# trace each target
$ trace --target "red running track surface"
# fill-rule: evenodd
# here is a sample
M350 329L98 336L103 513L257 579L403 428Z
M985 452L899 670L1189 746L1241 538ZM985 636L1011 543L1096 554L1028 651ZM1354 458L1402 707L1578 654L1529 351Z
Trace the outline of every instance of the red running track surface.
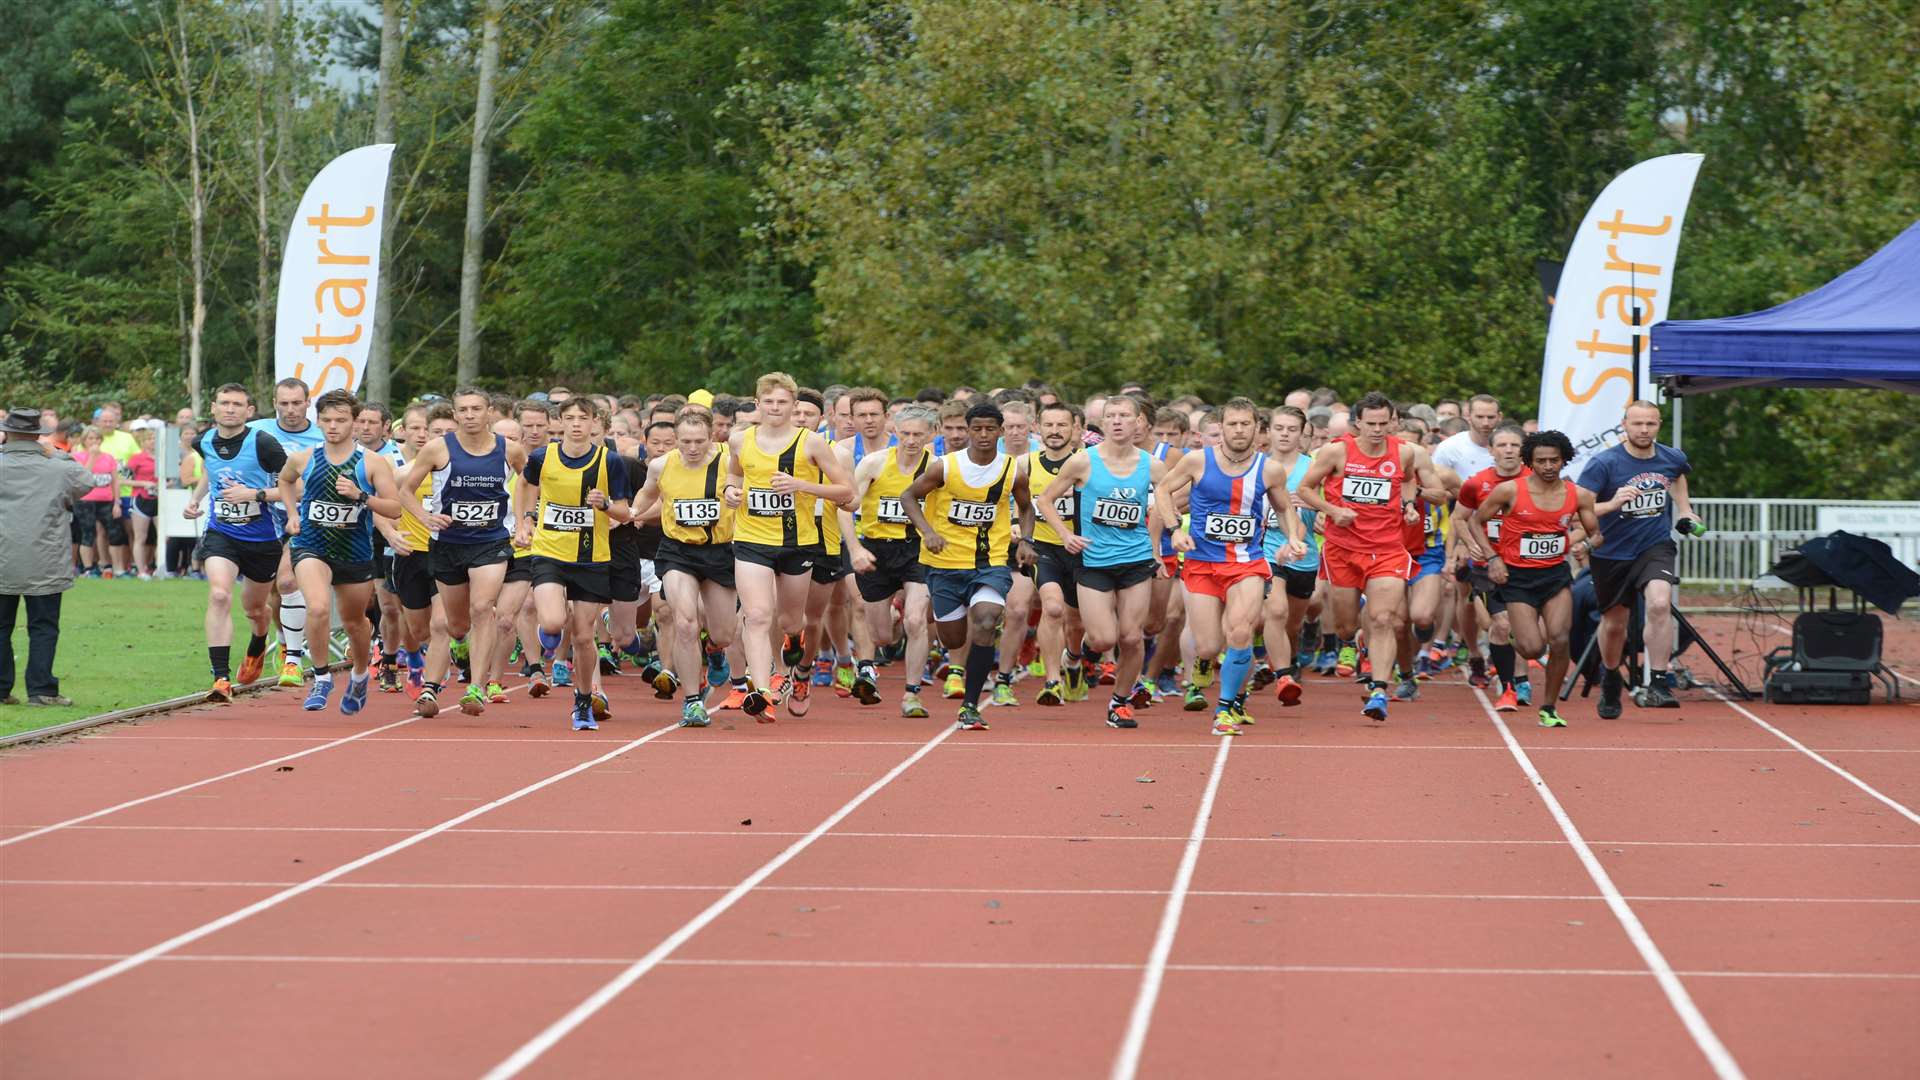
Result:
M1568 704L1569 729L1543 732L1522 712L1498 722L1455 672L1374 725L1349 683L1314 677L1302 708L1256 702L1259 723L1225 749L1202 715L1156 706L1133 732L1107 730L1094 707L989 709L990 733L896 716L897 669L870 710L820 690L810 716L762 726L730 712L708 730L673 730L676 713L633 678L609 679L617 716L596 733L573 733L554 698L411 722L401 697L378 695L360 717L303 713L289 691L0 754L0 1068L7 1076L1060 1076L1347 1075L1913 1076L1920 1038L1920 706L1737 708L1694 691L1681 709L1597 721L1588 700Z

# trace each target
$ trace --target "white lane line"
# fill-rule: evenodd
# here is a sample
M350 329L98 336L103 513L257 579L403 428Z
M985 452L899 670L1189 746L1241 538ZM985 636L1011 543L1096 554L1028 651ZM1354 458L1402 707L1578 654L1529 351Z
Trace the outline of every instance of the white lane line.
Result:
M1743 1080L1743 1071L1698 1008L1693 999L1564 808L1484 692L1475 689L1474 696L1503 739L1599 891L1696 1044L1720 1080Z
M556 883L335 881L322 887L331 890L562 892L723 892L733 886L719 883ZM1171 890L1155 888L1081 888L948 886L936 885L760 885L763 892L984 896L1166 896ZM1606 899L1602 894L1513 894L1374 891L1188 889L1189 896L1283 899L1371 899L1421 901L1528 902L1594 902ZM226 888L282 888L299 883L294 881L91 879L0 879L0 887L182 888L193 889ZM1709 895L1647 895L1625 895L1628 901L1672 903L1827 904L1920 905L1920 898Z
M415 722L421 718L416 716L337 739L296 752L138 798L60 822L34 828L28 832L0 838L0 847L11 845L100 818L114 813L307 756Z
M1187 896L1227 761L1236 738L1222 738L1214 759L1142 976L1127 1028L1110 1074L1116 1080L1131 1080L1136 1076Z
M100 969L0 1010L0 1025L4 1025L167 954L385 858L412 847L457 826L622 755L678 728L677 722L630 741L602 755L576 765L374 851L273 894L243 908L193 928Z
M1748 709L1723 695L1717 690L1709 688L1709 693L1724 704L1809 758L1853 785L1867 795L1889 807L1913 824L1920 825L1920 814L1882 793L1843 768L1805 745Z
M1540 968L1277 964L1266 965L1184 964L1167 964L1168 971L1187 973L1238 974L1313 974L1423 976L1516 976L1652 978L1652 973L1643 968ZM664 959L662 967L705 968L811 968L815 969L1138 972L1145 967L1138 963L757 959ZM503 966L625 966L635 961L625 957L527 957L294 955L280 954L174 954L160 959L162 963L266 964ZM1688 978L1920 981L1920 972L1859 972L1704 970L1675 973ZM118 954L102 953L0 952L0 961L68 962L113 960Z
M771 875L775 873L946 740L958 729L947 726L826 818L820 824L749 875L551 1025L544 1029L486 1074L487 1080L502 1080L517 1075L671 955Z

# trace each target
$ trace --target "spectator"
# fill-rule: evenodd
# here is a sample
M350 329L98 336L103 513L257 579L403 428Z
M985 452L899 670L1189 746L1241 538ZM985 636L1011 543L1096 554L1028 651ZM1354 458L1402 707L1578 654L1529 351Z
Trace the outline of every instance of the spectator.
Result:
M118 461L104 450L104 434L98 427L88 427L81 433L79 446L71 456L89 473L90 487L81 498L72 519L78 530L76 539L80 546L80 565L88 577L123 576L126 572L123 556L127 541L122 509L116 496Z
M178 410L173 424L181 429L193 428L195 420L194 409L190 406L185 406Z
M132 485L126 478L125 469L132 456L138 452L139 444L132 434L122 426L123 408L118 402L109 402L96 411L95 425L103 435L101 449L114 458L118 466L119 478L113 493L117 507L113 516L122 523L115 531L117 538L110 539L112 563L116 577L126 575L131 557L124 520L132 514Z
M53 409L42 410L42 423L45 433L38 440L42 446L60 453L66 453L70 448L64 437L61 422Z
M58 638L61 594L73 584L74 568L67 540L74 502L94 486L90 470L68 457L50 455L37 441L46 432L40 410L12 409L0 426L5 442L0 447L0 704L18 704L14 691L16 672L12 635L22 596L25 600L29 647L24 681L29 705L72 705L61 694L52 670Z
M141 449L127 461L125 466L133 487L133 496L126 520L131 526L133 569L143 581L154 577L154 553L150 543L159 536L152 526L158 514L159 483L157 459L155 453L159 424L155 423L138 429L134 435Z

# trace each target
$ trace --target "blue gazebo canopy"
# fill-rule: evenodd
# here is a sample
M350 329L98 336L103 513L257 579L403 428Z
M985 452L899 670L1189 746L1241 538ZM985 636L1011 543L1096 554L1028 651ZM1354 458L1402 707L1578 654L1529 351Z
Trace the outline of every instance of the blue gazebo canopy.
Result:
M1868 259L1814 291L1763 311L1709 320L1668 320L1651 327L1650 375L1675 396L1746 386L1871 388L1920 393L1920 223L1915 223Z

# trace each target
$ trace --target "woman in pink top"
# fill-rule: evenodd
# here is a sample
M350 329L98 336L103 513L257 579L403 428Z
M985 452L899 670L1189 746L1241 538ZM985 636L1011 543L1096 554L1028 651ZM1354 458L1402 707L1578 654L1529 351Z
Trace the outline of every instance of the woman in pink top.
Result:
M140 451L129 458L124 466L132 488L131 513L129 517L131 525L133 568L141 580L150 580L153 576L154 554L149 545L153 532L153 521L158 512L157 462L154 456L156 437L154 428L144 427L134 432Z
M102 448L103 434L96 428L89 426L83 432L79 449L72 456L88 469L93 478L93 487L75 506L75 524L81 538L80 551L82 571L93 578L101 576L102 567L110 565L109 547L126 544L126 533L119 502L116 496L119 462Z

